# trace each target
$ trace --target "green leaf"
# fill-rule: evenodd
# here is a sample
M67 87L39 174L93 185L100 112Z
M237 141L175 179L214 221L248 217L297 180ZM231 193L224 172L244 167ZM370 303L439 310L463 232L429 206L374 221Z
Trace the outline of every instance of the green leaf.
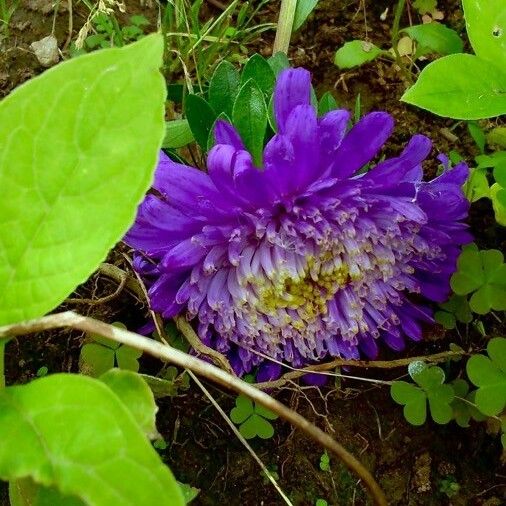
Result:
M437 115L457 119L472 120L498 116L506 113L506 72L485 60L469 54L454 54L436 60L425 67L421 73L415 85L408 89L400 99L405 102L427 110Z
M458 295L467 295L482 286L485 282L485 276L483 270L480 253L478 251L470 250L465 250L460 255L457 262L457 272L452 275L451 282L452 290Z
M453 410L451 406L455 396L453 388L449 385L440 385L435 388L428 390L427 394L431 415L434 421L439 424L447 424L453 417Z
M506 148L506 127L498 126L489 131L486 135L487 140L487 144L500 146L502 149Z
M275 76L277 77L281 71L290 67L289 60L284 52L278 52L270 57L267 61L271 67L274 72Z
M183 494L184 499L186 504L188 504L197 497L200 492L200 489L198 489L192 486L185 483L178 482L179 485Z
M294 18L292 31L294 32L300 28L316 6L319 0L297 0L297 5L296 5Z
M471 417L470 405L465 400L469 390L469 384L464 379L456 379L451 384L454 391L454 398L451 404L453 412L453 417L458 425L462 427L469 427L469 421Z
M109 348L96 343L86 343L81 349L79 365L80 365L80 371L84 374L94 377L98 377L114 367L115 361L115 351Z
M425 50L424 52L433 52L444 55L459 53L463 52L463 43L457 32L440 23L434 22L425 24L415 25L402 29L401 32L407 33L411 39L413 39L418 43L419 47Z
M142 355L142 351L130 347L125 345L121 345L116 351L116 361L119 368L125 370L136 372L138 372L139 368L139 364L138 360Z
M231 410L230 417L232 421L236 424L241 424L249 417L254 413L254 409L253 402L247 397L243 395L239 395L235 400L236 406Z
M166 131L164 139L162 143L162 148L173 149L185 146L194 141L194 137L189 126L188 120L184 119L179 120L173 120L166 123Z
M188 123L192 133L195 139L204 152L206 151L208 138L217 115L208 102L198 95L191 94L186 97L185 106L185 112Z
M417 426L424 425L426 418L426 396L423 390L409 383L402 381L394 381L391 386L391 396L395 402L404 406L403 412L406 420L413 425Z
M490 187L490 196L495 214L495 218L498 223L503 226L506 226L506 189L500 186L497 182Z
M470 202L475 202L481 199L481 198L488 197L490 193L490 189L487 176L487 169L476 168L471 170L470 175L464 186L464 192L466 196Z
M467 32L470 41L476 55L484 59L488 60L502 68L506 67L506 6L503 0L463 0L462 2L466 22Z
M436 311L434 315L434 319L447 330L454 329L456 326L456 319L454 315L448 312L444 311Z
M486 140L484 131L480 127L476 122L468 122L467 126L470 134L473 139L478 147L481 153L484 153L485 149L485 144Z
M240 74L236 67L231 63L224 59L216 68L211 79L209 87L209 102L214 111L217 115L224 113L230 117L232 114L232 108L240 88Z
M241 84L246 83L249 79L253 79L255 81L259 88L265 95L270 97L273 91L276 78L275 77L274 72L268 62L260 54L255 54L249 58L244 67L241 77Z
M9 480L31 477L38 483L46 487L55 486L61 494L75 496L90 506L149 506L153 505L182 506L184 502L178 485L168 468L164 465L128 410L114 393L101 382L84 376L57 374L36 380L26 385L6 388L0 391L0 433L9 435L0 446L0 479Z
M156 414L158 410L152 391L142 377L134 372L117 369L112 369L102 375L98 378L109 387L120 399L133 415L137 423L149 439L154 439L159 436L156 427Z
M372 43L360 40L354 40L344 44L335 54L334 62L340 69L347 69L364 64L373 60L382 53L381 49L373 44Z
M322 116L329 112L338 108L338 105L336 101L331 92L327 91L322 96L318 104L318 116Z
M478 408L481 412L489 416L495 416L502 412L506 404L506 338L498 337L490 340L487 347L488 357L480 354L472 356L467 363L467 374L472 383L479 387L475 397L475 401Z
M262 162L263 143L267 125L267 110L262 92L253 80L249 79L241 88L233 107L232 117L234 126L236 127L246 147L251 154L254 162L256 166L260 167Z
M69 295L77 285L85 281L110 250L122 237L133 221L137 205L150 185L164 131L164 112L165 82L158 69L162 62L163 40L161 35L153 34L125 48L99 51L62 63L19 87L0 103L0 187L3 193L0 208L0 325L38 317L53 309Z
M259 404L255 403L255 413L262 417L270 420L274 420L278 418L277 414Z
M84 502L77 498L72 496L64 496L54 487L44 487L37 484L29 477L24 479L14 480L9 482L9 497L11 506L85 506Z
M271 423L260 416L255 414L253 414L243 423L240 426L239 430L241 434L246 439L252 439L257 436L263 439L267 439L271 438L274 434L274 429Z
M436 9L437 4L437 0L416 0L413 4L414 8L418 11L420 15L431 13Z

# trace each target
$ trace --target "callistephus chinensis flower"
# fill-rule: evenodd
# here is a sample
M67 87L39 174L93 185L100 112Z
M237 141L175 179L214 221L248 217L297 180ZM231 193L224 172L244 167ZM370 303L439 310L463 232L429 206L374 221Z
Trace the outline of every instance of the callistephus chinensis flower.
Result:
M331 357L358 358L361 354L374 359L381 341L395 350L403 349L405 337L418 341L422 337L421 324L433 320L425 301L445 301L461 246L472 238L461 220L467 217L468 203L460 189L469 171L463 162L450 170L446 158L440 157L447 169L433 181L423 183L421 164L432 148L429 138L415 134L399 156L381 161L365 172L360 170L374 159L393 130L393 119L385 112L368 113L349 130L350 112L336 109L319 118L310 102L310 73L303 69L287 69L280 74L275 87L274 108L277 132L264 148L262 169L256 167L234 127L221 120L215 127L216 144L207 155L207 173L176 163L161 152L152 192L139 207L136 221L124 241L144 255L136 258L135 266L150 284L149 295L152 308L167 318L183 313L193 320L202 342L226 355L239 376L261 363L260 380L272 377L280 366L268 367L263 355L298 368Z

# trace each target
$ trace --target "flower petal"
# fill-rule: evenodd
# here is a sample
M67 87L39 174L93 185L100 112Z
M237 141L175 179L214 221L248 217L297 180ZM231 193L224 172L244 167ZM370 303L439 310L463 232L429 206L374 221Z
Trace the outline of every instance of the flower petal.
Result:
M388 138L393 130L394 122L392 118L388 113L382 112L374 112L366 115L356 124L346 136L336 152L334 161L332 165L331 176L344 179L349 177L374 158Z
M279 133L284 133L287 119L292 110L299 105L310 105L311 76L309 72L301 67L296 69L286 69L281 72L277 79L274 94L274 110L277 127Z
M215 125L214 130L214 136L216 144L226 144L230 145L237 150L244 150L246 149L240 136L234 126L227 121L222 120L218 120Z

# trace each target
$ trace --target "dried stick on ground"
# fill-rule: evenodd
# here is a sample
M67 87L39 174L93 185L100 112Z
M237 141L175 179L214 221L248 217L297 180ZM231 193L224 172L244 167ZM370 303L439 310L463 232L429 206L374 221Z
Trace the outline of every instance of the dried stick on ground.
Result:
M22 323L0 327L0 338L17 337L46 330L61 328L70 328L86 332L95 333L150 354L165 361L173 363L245 395L274 412L287 421L304 432L314 440L339 457L348 468L360 478L370 493L376 505L384 506L388 504L384 493L368 470L352 455L343 447L327 434L300 415L260 390L237 378L219 368L164 344L126 330L69 311L62 313L58 313Z

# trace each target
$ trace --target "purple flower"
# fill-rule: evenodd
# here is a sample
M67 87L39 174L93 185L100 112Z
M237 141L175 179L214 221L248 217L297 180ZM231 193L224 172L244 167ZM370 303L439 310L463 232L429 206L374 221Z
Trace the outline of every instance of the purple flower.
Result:
M331 357L357 358L362 354L374 359L381 341L395 350L403 349L406 339L421 340L423 322L433 322L427 301L445 302L449 292L449 277L454 272L461 245L472 239L464 223L469 205L461 190L469 171L464 163L450 170L447 163L444 173L430 182L422 182L422 163L432 149L429 138L416 134L398 157L385 159L363 174L359 171L376 157L393 130L393 119L385 112L370 112L349 130L350 114L345 110L334 110L319 118L310 102L310 73L303 69L283 70L277 81L274 99L277 132L264 149L262 169L255 167L236 130L228 122L218 122L215 131L216 144L208 154L207 173L173 162L162 152L152 189L138 209L137 219L124 241L143 254L134 265L147 279L152 309L169 318L181 313L194 320L201 341L228 356L239 376L259 365L263 379L278 376L282 368L265 360L265 355L298 368Z

